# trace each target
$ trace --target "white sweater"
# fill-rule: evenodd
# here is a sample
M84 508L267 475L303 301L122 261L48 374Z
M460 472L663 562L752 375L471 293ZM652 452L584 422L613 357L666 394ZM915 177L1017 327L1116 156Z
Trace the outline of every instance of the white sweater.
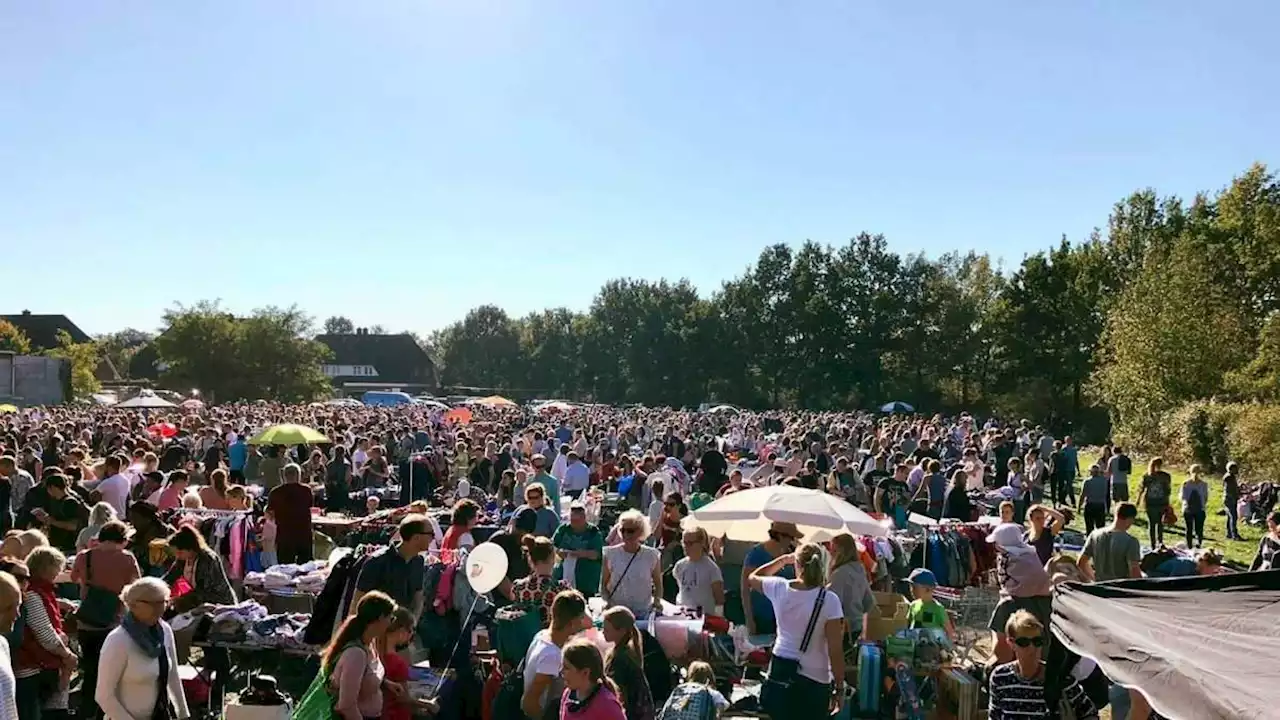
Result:
M150 720L157 696L157 680L159 673L159 660L145 655L122 626L111 631L104 641L99 661L95 700L103 711L107 720ZM190 717L179 675L173 631L167 623L160 621L164 644L169 660L168 687L170 698L179 720L183 720Z

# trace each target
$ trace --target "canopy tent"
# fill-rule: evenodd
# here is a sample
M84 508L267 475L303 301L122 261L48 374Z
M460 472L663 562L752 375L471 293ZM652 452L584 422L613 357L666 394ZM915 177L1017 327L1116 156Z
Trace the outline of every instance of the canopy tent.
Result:
M470 404L480 405L492 407L513 407L517 405L514 401L498 395L494 395L470 401Z
M150 390L144 390L136 396L117 404L113 407L128 409L155 409L174 408L178 406L160 397Z
M536 410L540 413L568 412L574 409L574 406L564 401L548 401L537 406Z
M716 500L693 512L691 516L694 525L705 528L712 536L726 536L731 540L762 541L766 539L771 521L795 523L806 540L823 542L843 532L881 537L888 535L887 526L841 498L821 491L785 485L777 485L738 491Z
M1052 632L1056 640L1048 658L1051 665L1073 655L1092 658L1112 682L1141 691L1157 712L1171 720L1247 720L1277 717L1276 703L1280 695L1275 680L1280 657L1280 570L1198 577L1126 580L1093 584L1068 583L1060 586L1053 601Z

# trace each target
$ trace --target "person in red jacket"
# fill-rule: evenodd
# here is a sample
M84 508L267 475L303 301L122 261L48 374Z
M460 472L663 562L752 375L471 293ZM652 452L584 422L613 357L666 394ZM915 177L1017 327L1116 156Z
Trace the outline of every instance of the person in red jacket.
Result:
M400 647L407 645L412 638L414 630L414 618L411 612L404 608L399 608L393 614L386 632L378 642L377 652L383 663L385 670L383 704L381 720L412 720L414 702L408 692L409 666L406 660L397 651Z

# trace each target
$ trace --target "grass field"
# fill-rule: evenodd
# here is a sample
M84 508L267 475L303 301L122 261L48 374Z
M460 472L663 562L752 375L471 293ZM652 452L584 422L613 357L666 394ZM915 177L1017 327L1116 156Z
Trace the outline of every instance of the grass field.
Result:
M1256 527L1240 523L1239 532L1246 539L1242 541L1227 540L1225 536L1226 517L1223 510L1221 475L1204 476L1210 487L1205 530L1205 546L1220 550L1228 560L1247 565L1252 561L1260 539L1266 532L1266 527ZM1172 538L1169 527L1165 532L1165 544L1172 546L1185 541L1186 530L1181 517L1181 503L1177 502L1186 473L1184 468L1165 467L1173 479L1173 495L1179 516L1178 521L1172 528ZM1134 457L1133 462L1133 472L1130 478L1130 498L1136 502L1147 459ZM1138 523L1131 533L1145 545L1147 541L1147 523L1144 510L1140 507ZM1097 460L1097 452L1090 450L1080 452L1080 468L1085 469ZM1072 523L1083 529L1082 519Z

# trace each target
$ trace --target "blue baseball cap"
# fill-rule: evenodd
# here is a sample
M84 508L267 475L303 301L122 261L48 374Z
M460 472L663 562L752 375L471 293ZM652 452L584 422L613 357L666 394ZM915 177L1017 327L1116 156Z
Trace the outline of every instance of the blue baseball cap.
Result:
M910 573L908 580L913 585L919 585L929 587L937 587L937 579L932 571L922 568L917 568Z

